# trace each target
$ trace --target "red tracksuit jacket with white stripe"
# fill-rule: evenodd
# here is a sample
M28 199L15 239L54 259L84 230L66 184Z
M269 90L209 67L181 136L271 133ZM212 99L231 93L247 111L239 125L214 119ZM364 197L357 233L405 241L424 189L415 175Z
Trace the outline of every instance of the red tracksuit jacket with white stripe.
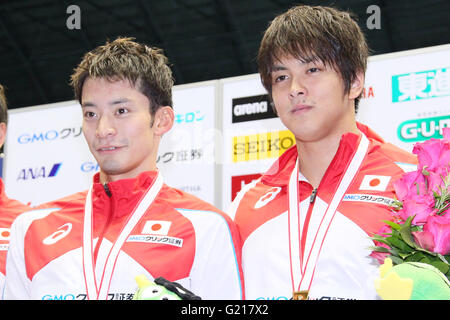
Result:
M31 209L30 207L14 199L8 198L5 192L4 185L2 179L0 179L0 290L4 291L3 290L5 279L5 272L7 252L9 246L10 232L10 228L13 222L18 215Z
M92 193L93 212L92 233L92 256L95 272L96 286L108 285L107 299L131 299L137 288L135 276L146 275L150 280L160 277L177 282L203 299L241 299L243 295L240 252L234 249L239 247L238 232L230 218L211 205L193 196L163 184L159 194L126 238L114 263L110 283L102 284L106 269L106 262L113 253L111 249L143 194L155 178L157 172L145 172L133 179L125 179L108 183L108 195L99 179L98 172L94 177ZM84 265L83 227L86 192L82 192L42 206L38 209L21 215L14 223L12 228L10 248L7 261L5 299L87 299L87 277Z
M415 156L385 142L367 127L358 123L359 128L369 140L369 145L362 163L339 204L333 219L328 228L323 242L317 241L316 237L323 217L350 160L356 152L361 136L350 133L343 135L337 152L314 195L312 185L299 173L298 192L300 212L304 217L300 224L306 236L302 239L291 237L288 196L288 183L298 155L296 147L287 150L261 178L243 188L230 207L229 213L237 224L243 245L242 250L242 264L244 275L246 299L292 299L294 291L299 291L294 279L302 279L313 245L321 245L309 291L309 299L377 299L374 287L374 278L378 276L378 264L371 254L369 247L375 245L369 237L380 230L383 224L382 220L392 220L389 205L395 197L392 182L399 178L407 168L414 170L416 162ZM304 248L303 252L293 252L294 248ZM291 257L299 257L300 264ZM295 270L301 270L299 274L292 275ZM302 269L294 269L295 265L300 265Z

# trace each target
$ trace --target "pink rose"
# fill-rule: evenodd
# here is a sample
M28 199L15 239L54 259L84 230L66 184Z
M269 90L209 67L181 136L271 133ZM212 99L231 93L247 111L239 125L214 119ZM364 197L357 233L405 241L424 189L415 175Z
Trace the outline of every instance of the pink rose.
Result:
M438 167L443 167L447 168L450 164L450 141L442 139L430 139L422 143L416 143L413 149L413 153L417 155L419 164L419 171L421 171L425 166L427 171L435 171Z
M443 215L438 215L430 216L427 221L423 228L423 232L427 232L433 235L434 247L432 251L438 253L442 255L446 255L450 253L450 215L448 214L449 210Z
M411 232L413 236L416 243L422 248L433 252L435 244L434 243L434 238L432 233L425 231L417 231L415 232Z
M426 183L426 179L420 171L413 171L404 174L401 178L393 182L393 186L399 201L403 201L412 197L422 194L422 195L427 193Z
M423 225L427 220L430 215L434 215L436 213L437 209L434 208L435 200L433 194L426 194L424 195L418 195L408 198L403 201L403 208L397 212L401 218L405 220L410 216L414 216L412 223L414 225Z
M398 180L393 183L394 188L399 201L403 202L403 208L398 211L398 215L405 220L410 216L415 216L412 223L420 225L424 223L430 214L434 214L435 211L434 206L434 198L433 194L427 191L427 181L424 175L419 171L414 171L405 174Z
M435 172L429 172L429 174L426 178L428 186L428 188L431 192L435 192L440 195L442 195L443 191L445 193L446 192L445 187L445 179L447 179L449 174L449 168L445 168L441 167L437 168ZM450 192L450 186L447 187L447 192Z

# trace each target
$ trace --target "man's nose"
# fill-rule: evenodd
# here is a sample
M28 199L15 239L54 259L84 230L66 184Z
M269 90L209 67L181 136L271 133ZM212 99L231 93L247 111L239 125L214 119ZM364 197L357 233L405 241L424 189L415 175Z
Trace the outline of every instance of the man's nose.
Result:
M113 135L117 132L116 131L114 120L109 117L105 115L104 115L100 117L96 131L96 133L97 137L102 138Z
M290 97L294 98L300 95L305 95L307 92L306 88L303 82L300 78L296 77L294 77L291 82L290 89L289 93Z

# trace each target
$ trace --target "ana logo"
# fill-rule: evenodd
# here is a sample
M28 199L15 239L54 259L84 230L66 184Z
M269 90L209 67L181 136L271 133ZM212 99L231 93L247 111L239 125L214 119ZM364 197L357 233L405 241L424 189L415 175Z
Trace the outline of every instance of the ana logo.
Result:
M232 123L235 123L248 121L265 119L272 118L276 118L277 116L272 107L272 104L267 94L261 95L241 98L237 98L232 100Z
M10 229L8 228L0 228L0 240L6 240L6 241L10 239Z
M365 175L363 179L359 189L362 190L381 191L385 191L391 178L390 176L367 175L366 175Z
M49 167L44 166L32 168L21 169L18 176L16 180L27 180L31 179L33 180L41 178L46 178L53 177L57 175L62 163L57 163Z
M258 209L266 205L275 198L280 191L281 191L281 187L274 187L270 189L269 189L267 193L260 198L255 204L254 208L257 209Z
M450 127L450 116L443 116L441 117L436 117L430 118L409 120L401 123L397 130L397 134L400 140L407 142L413 142L427 140L431 138L440 139L442 138L442 132L444 127Z
M57 242L65 237L69 234L72 229L72 224L70 223L66 223L58 228L58 231L55 232L47 237L43 240L43 243L47 245L51 245Z
M145 224L142 230L141 234L163 235L167 235L169 231L172 222L168 221L152 220L148 220Z

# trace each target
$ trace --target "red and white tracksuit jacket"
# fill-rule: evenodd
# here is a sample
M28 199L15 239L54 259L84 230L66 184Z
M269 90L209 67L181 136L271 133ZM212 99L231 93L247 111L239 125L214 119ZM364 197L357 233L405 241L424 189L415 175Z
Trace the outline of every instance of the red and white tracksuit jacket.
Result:
M314 195L312 185L299 173L298 191L299 209L298 225L292 223L292 217L289 213L288 185L291 173L296 164L298 153L295 146L286 151L261 178L243 188L230 207L229 213L234 219L241 235L242 246L242 266L244 274L246 299L292 299L294 291L299 291L300 278L312 276L309 288L309 299L377 299L373 281L378 275L378 264L371 254L369 247L375 245L369 237L380 230L383 224L382 220L392 220L389 205L395 197L392 182L399 178L408 169L415 170L416 157L384 141L367 127L358 123L359 130L368 138L368 147L359 169L340 200L330 223L325 226L323 218L344 173L363 136L350 133L343 135L337 152ZM312 252L320 252L314 266L308 266ZM320 239L320 228L325 228L325 237ZM304 271L312 267L313 273ZM292 237L300 233L302 237Z
M143 172L136 178L109 182L106 189L99 181L98 172L94 177L92 192L93 215L92 224L92 252L86 252L83 227L84 223L86 192L82 192L42 206L17 218L12 227L10 248L7 261L6 274L5 299L93 299L88 294L89 279L94 278L94 290L100 291L106 285L108 299L131 299L137 290L136 275L146 275L150 280L160 277L177 282L203 299L243 299L243 287L240 251L236 250L239 246L239 234L231 219L213 206L193 196L163 184L160 192L128 235L121 231L131 218L131 214L144 193L155 179L157 172ZM114 246L120 235L124 240L115 260L110 264L109 259L114 256ZM93 277L85 266L86 254L92 257ZM110 281L105 280L111 274Z
M7 252L9 246L10 234L10 229L13 222L19 214L20 214L31 209L30 207L14 199L9 199L5 193L3 179L0 179L0 289L2 293L3 291L5 280L5 272Z

